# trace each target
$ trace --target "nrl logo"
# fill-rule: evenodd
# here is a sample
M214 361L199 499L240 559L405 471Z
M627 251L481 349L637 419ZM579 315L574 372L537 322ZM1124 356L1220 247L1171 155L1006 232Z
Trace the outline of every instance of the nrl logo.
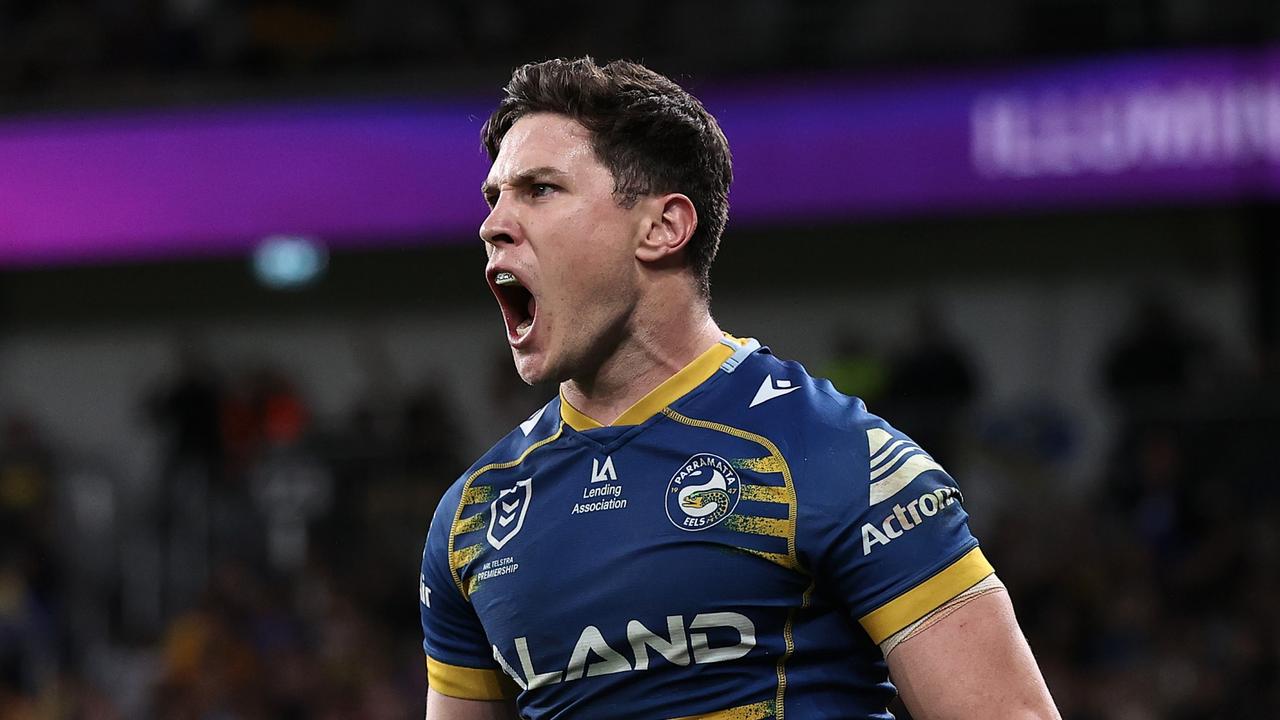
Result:
M531 477L517 482L514 487L503 490L491 505L487 539L494 549L500 549L520 532L531 500Z

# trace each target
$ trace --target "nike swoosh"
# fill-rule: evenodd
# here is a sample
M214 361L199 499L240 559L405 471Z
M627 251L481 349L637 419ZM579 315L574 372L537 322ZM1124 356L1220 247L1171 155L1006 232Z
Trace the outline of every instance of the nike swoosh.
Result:
M782 388L775 387L773 379L771 375L767 375L750 404L749 408L790 393L801 388L798 386L793 386Z

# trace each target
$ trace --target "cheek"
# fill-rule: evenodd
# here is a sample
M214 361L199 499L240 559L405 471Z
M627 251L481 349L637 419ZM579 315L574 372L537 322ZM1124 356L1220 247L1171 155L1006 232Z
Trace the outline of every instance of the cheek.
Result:
M621 268L627 258L614 233L602 232L603 228L575 222L574 226L565 228L571 241L560 247L552 260L549 277L554 277L554 295L570 297L581 302L583 295L605 294L617 281L621 274Z
M544 284L543 297L548 314L548 325L554 326L557 333L578 334L591 332L599 316L616 314L617 306L631 303L634 295L634 256L632 238L635 229L616 214L584 211L564 215L557 225L556 242L545 244L539 258Z

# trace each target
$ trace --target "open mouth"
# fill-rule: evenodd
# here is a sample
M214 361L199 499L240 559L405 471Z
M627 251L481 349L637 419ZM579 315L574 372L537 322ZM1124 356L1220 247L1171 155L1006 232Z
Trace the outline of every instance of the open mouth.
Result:
M509 271L501 270L491 273L491 286L501 308L509 339L514 344L524 339L532 329L535 321L537 301L534 295L515 274Z

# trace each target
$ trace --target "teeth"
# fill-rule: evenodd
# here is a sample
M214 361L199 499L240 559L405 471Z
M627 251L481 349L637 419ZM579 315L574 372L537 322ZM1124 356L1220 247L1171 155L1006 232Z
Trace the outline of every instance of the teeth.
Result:
M505 271L503 271L496 274L494 280L495 284L502 286L509 285L519 285L520 283L513 273Z
M531 328L533 324L533 319L527 319L520 324L516 329L517 336L523 336L528 333Z

